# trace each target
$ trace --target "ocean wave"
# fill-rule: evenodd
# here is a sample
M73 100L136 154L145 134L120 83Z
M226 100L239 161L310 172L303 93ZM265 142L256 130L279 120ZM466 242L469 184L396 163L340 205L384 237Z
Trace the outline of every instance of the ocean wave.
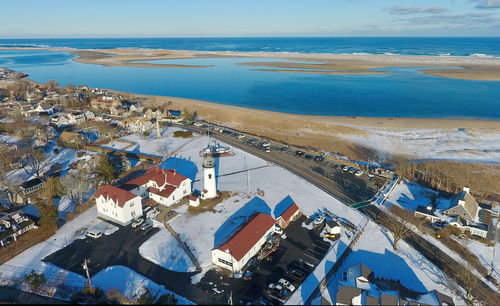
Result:
M51 48L51 46L50 45L40 44L34 44L26 43L16 44L9 43L5 44L0 44L0 47L4 47L13 48L21 47L26 48L26 47L35 48Z
M384 55L401 55L397 53L388 52L385 52Z
M491 58L495 57L495 56L487 54L478 53L474 53L469 55L470 57L474 57L489 58Z

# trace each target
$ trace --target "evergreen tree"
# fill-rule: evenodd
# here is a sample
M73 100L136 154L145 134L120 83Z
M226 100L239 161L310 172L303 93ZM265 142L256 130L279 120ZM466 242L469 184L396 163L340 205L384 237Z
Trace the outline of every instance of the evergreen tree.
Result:
M111 162L111 161L107 155L103 156L102 155L97 166L96 172L99 178L107 184L111 184L113 180L116 176L115 175L115 171Z

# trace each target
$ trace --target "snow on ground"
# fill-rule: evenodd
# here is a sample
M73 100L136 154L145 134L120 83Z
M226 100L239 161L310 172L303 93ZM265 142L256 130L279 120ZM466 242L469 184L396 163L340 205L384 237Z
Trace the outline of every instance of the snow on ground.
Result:
M217 185L219 191L229 191L233 193L231 197L218 204L215 208L217 213L207 212L196 215L188 214L186 205L177 209L180 214L174 219L170 221L171 226L189 246L199 261L201 267L205 271L211 268L211 250L227 236L252 213L257 211L267 213L274 216L275 205L289 195L306 215L310 215L325 207L334 213L351 221L356 224L363 218L358 212L349 208L311 184L302 179L279 167L267 164L264 160L246 153L238 149L232 148L235 155L216 158L216 174L219 175ZM203 190L203 176L201 164L202 159L199 155L199 150L207 145L209 138L204 136L200 136L187 144L173 156L163 163L166 168L178 166L178 172L191 178L200 179L194 183L194 189ZM263 167L246 172L234 173L243 170L257 167ZM264 190L264 195L260 196L256 194L257 189Z
M143 134L139 133L134 134L125 136L119 139L137 143L136 145L127 148L126 151L137 153L153 154L156 155L165 156L169 155L173 153L180 147L184 144L189 142L194 138L183 138L179 137L177 138L172 136L174 131L182 130L181 128L173 127L167 127L161 129L162 138L156 138L156 130L151 130L149 136L144 136ZM104 146L109 147L109 144Z
M20 139L15 136L9 135L10 134L5 134L1 133L0 136L0 143L15 144L16 144Z
M159 297L164 294L173 294L173 293L162 286L150 280L130 269L123 266L110 266L93 276L92 281L95 286L107 291L111 289L117 289L128 298L136 299L143 291L143 288L148 288L152 294L158 294ZM178 295L174 294L178 302L179 305L189 304L193 304L192 302Z
M55 199L54 200L54 205L58 207L59 218L65 219L65 214L68 212L73 212L74 210L74 206L71 200L68 196L63 196L63 197Z
M117 141L116 140L106 144L105 147L114 148L112 149L123 150L129 148L129 147L133 148L133 146L131 144L123 142Z
M381 156L394 152L405 154L421 159L450 159L464 161L500 162L500 134L481 130L477 131L466 129L420 129L400 130L381 128L374 129L361 128L368 135L366 138L362 136L352 135L345 135L344 137L374 148L381 153Z
M119 229L118 227L110 223L104 221L100 221L92 227L93 230L97 230L101 232L105 235L110 235Z
M402 285L411 290L422 292L433 290L437 290L452 297L456 304L465 304L460 300L446 287L444 282L448 279L443 272L419 253L403 241L398 242L398 250L394 251L392 247L392 235L384 229L370 221L365 229L365 231L353 249L352 253L348 256L338 271L335 278L328 285L328 292L331 298L335 299L338 281L347 267L360 263L364 263L369 268L373 271L376 277L396 280L400 280ZM332 301L334 305L336 301Z
M42 261L42 259L56 251L63 248L76 239L84 238L85 232L95 224L101 222L97 218L97 209L93 207L59 229L51 238L32 247L26 250L0 266L0 274L5 278L12 278L10 279L22 278L33 269L38 272L44 272L46 277L50 281L55 279L69 286L78 287L82 287L85 283L86 279L78 274L68 271L48 263Z
M433 196L436 195L436 199L437 209L448 209L450 205L450 199L445 198L437 195L439 193L434 190L422 187L416 183L403 179L394 189L387 198L385 204L389 206L393 205L397 205L407 210L411 211L415 211L418 206L426 206L430 204Z
M196 268L189 257L182 248L177 241L165 227L160 225L161 230L150 238L140 246L139 253L145 258L154 263L172 271L183 272L192 272L196 270Z

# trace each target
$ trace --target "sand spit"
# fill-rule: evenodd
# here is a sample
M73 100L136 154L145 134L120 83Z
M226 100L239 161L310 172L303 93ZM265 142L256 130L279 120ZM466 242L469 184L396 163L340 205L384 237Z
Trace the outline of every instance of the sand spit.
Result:
M241 65L246 65L267 68L282 68L281 72L332 74L367 74L378 74L387 72L374 72L373 69L382 69L392 67L421 67L420 71L429 75L459 79L495 81L500 81L500 58L474 57L436 56L377 55L363 54L299 53L261 52L197 51L152 49L145 50L139 49L89 49L81 50L66 48L9 48L3 47L2 49L35 50L43 49L53 51L68 52L79 57L72 59L78 62L108 66L120 66L162 68L202 68L211 66L145 63L140 61L195 58L242 58ZM249 63L244 61L245 58L272 58L285 61L267 62L257 62ZM291 63L286 60L297 61L302 63ZM425 69L425 67L435 67L440 69ZM286 68L300 69L294 71Z

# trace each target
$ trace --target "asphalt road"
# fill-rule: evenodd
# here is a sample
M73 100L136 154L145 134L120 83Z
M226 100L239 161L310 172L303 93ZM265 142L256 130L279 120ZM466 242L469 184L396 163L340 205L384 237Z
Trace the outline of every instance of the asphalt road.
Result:
M31 293L26 292L11 288L5 287L0 287L0 304L68 304L67 302L52 298L46 297Z
M303 178L327 193L336 198L348 206L356 202L353 197L347 194L333 182L326 179L321 175L309 169L300 167L300 164L294 163L278 154L271 154L248 144L245 144L235 139L234 136L227 136L224 134L216 132L212 132L212 137L238 148L251 154L278 165ZM426 240L415 234L404 240L408 243L438 267L450 277L453 278L460 264L454 260L444 252ZM488 302L497 301L500 305L500 295L477 277L477 284L475 289L471 292L474 297L480 301ZM369 205L359 210L378 224L384 225L384 221L391 217L387 215L375 206ZM183 128L190 129L198 132L204 134L207 130L192 126L183 126Z

